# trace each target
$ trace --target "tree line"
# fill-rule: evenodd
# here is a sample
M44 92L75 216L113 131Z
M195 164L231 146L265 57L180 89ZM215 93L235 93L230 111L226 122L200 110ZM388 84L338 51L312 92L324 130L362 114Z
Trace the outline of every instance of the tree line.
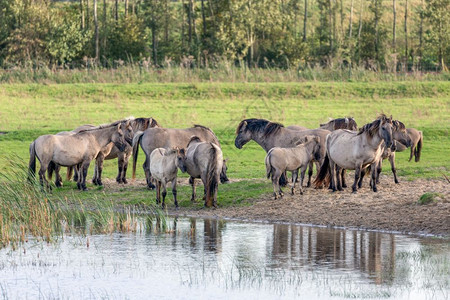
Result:
M379 71L446 70L450 59L450 0L232 0L81 0L65 2L57 2L49 0L0 0L0 67L33 66L41 65L72 68L94 65L108 67L114 67L132 62L148 67L155 67L179 65L186 67L214 67L223 59L247 67L259 67L302 68L313 65L344 68L356 66Z

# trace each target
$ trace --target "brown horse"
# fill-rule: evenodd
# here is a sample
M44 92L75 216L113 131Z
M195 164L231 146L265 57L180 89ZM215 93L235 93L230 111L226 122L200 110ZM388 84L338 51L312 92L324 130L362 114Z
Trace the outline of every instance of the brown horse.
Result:
M292 171L293 185L290 192L294 195L295 189L295 185L299 170L301 171L300 182L300 194L303 194L303 186L302 186L306 170L310 161L314 159L319 160L320 158L320 138L316 136L304 136L304 142L295 147L289 148L273 147L267 154L265 159L267 179L272 176L273 187L275 200L278 196L282 197L283 194L279 184L279 177L287 171Z
M355 120L351 117L347 117L345 118L341 118L333 119L326 123L322 124L320 124L320 128L332 131L339 129L346 129L356 131L358 130L357 124Z
M371 123L367 124L358 132L347 130L336 130L329 134L326 141L327 153L325 160L315 181L315 185L322 185L324 181L330 178L332 191L343 190L340 181L340 176L335 176L337 172L342 168L355 170L355 181L352 187L353 192L356 193L357 187L361 187L361 183L359 180L361 176L361 171L370 166L372 171L372 188L375 193L377 191L376 184L376 167L380 160L383 152L382 144L384 140L386 147L391 147L393 142L392 135L393 126L392 121L392 117L388 119L385 115L381 115L380 117Z
M157 148L161 148L170 149L176 147L182 148L186 147L192 136L198 136L202 141L211 142L220 147L220 142L212 130L204 126L199 125L195 125L191 128L181 129L159 128L149 128L145 131L136 133L133 139L133 178L135 178L136 166L138 156L139 144L144 151L146 158L143 167L146 177L148 187L152 189L155 187L151 181L151 173L149 169L150 161L150 155L153 150ZM225 163L222 163L223 167L220 179L222 183L229 181L226 174L226 168Z
M296 146L298 141L308 135L314 135L320 137L321 151L319 160L315 160L317 164L321 165L326 153L325 140L330 131L321 129L298 130L294 130L286 128L282 124L273 122L263 119L245 119L239 123L236 132L235 146L240 150L248 141L253 140L257 143L267 152L274 147L282 147L287 148ZM288 183L283 175L280 179L280 184L283 186ZM309 177L307 186L310 186L311 182L312 170L308 173Z
M85 182L88 168L91 161L96 157L103 147L112 142L122 151L125 149L125 141L122 122L116 122L105 126L101 126L86 130L80 132L72 135L44 135L37 138L30 146L30 157L29 166L30 174L34 176L36 167L36 156L41 164L39 172L40 184L48 186L48 182L45 176L46 171L49 165L52 160L56 165L65 166L71 166L80 165L77 185L78 189L87 190Z

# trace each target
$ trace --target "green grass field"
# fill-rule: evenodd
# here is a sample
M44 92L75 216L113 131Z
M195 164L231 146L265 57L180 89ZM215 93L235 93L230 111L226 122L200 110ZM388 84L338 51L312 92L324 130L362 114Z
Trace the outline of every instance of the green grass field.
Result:
M264 118L288 125L297 124L313 128L333 117L353 116L360 127L373 120L382 112L402 121L408 126L424 131L424 146L420 163L408 162L409 150L397 155L397 173L407 179L424 178L442 178L444 172L449 177L450 165L450 82L380 82L370 83L335 82L329 83L312 82L300 83L198 83L192 84L170 83L122 84L61 84L57 85L17 84L0 85L0 131L7 134L0 134L0 164L4 165L14 154L28 164L28 147L31 141L41 135L72 129L83 124L101 124L130 116L141 117L153 117L164 127L183 128L199 123L213 129L221 142L225 157L229 158L229 178L247 178L249 180L220 187L219 204L244 203L246 198L253 198L270 191L271 183L252 182L254 178L264 179L264 152L256 143L250 142L241 151L234 147L235 129L241 119L248 118ZM94 190L82 195L81 198L92 198L93 193L106 194L113 198L126 198L129 203L138 203L146 199L147 191L132 192L126 188L116 195L108 194L108 190ZM110 178L116 177L116 161L105 161L104 176ZM180 190L181 205L190 205L187 186ZM142 167L142 149L138 164L137 178L144 178ZM66 183L66 187L54 194L72 193L73 185ZM384 172L390 173L390 168L385 164ZM91 163L89 178L94 170Z

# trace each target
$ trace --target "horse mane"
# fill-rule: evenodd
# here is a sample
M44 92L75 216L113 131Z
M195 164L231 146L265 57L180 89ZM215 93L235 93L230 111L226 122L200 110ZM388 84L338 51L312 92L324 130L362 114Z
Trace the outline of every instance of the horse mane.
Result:
M386 114L381 114L378 118L371 123L369 123L365 125L359 130L358 135L363 134L361 133L366 133L371 137L373 137L377 132L382 122L391 122L392 124L392 120L385 115Z
M187 148L189 147L192 142L202 142L202 141L199 137L194 135L193 137L192 135L186 147Z
M217 137L213 131L209 128L205 126L196 124L194 124L193 128L200 128L206 130L211 133L217 142L219 146L219 141Z
M392 121L393 125L395 131L406 131L406 127L403 122L396 120L394 120Z
M129 118L121 120L118 120L111 123L102 124L98 126L92 128L81 130L78 133L86 132L91 131L103 129L116 126L121 123L123 123L129 121L134 120L134 117L129 117Z
M284 125L280 123L272 122L265 119L257 119L253 118L249 119L246 119L240 122L240 123L237 128L236 133L237 135L244 124L244 121L247 125L248 126L246 128L252 132L263 132L263 136L266 137L272 134L276 133L282 128L284 128Z
M177 152L178 149L176 148L172 148L170 149L166 149L166 152L162 155L164 156L168 156L173 154Z
M133 121L140 126L139 127L139 128L143 128L144 130L148 128L152 128L160 125L158 123L155 119L151 117L149 118L135 118Z

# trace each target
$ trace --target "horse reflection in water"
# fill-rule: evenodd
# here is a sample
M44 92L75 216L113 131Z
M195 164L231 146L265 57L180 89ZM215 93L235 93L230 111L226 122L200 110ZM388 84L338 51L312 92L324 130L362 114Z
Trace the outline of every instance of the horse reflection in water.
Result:
M218 254L222 252L222 234L225 227L225 222L223 221L212 219L204 219L203 224L203 250L206 252L212 252ZM189 235L190 239L190 245L192 249L198 250L197 233L197 219L193 218L189 218L190 226L190 231Z
M360 231L347 232L336 230L289 225L275 224L273 230L272 244L267 245L273 249L268 249L268 253L272 254L273 265L281 269L292 266L293 261L298 263L298 268L313 266L321 266L334 269L347 269L358 270L369 275L376 284L391 282L395 274L395 243L394 236L373 232L358 232Z

